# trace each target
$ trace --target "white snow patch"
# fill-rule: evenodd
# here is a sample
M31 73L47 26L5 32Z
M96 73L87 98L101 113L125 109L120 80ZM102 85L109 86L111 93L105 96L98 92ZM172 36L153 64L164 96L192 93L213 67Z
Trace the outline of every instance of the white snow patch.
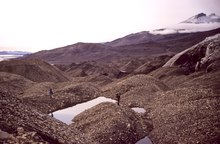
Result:
M17 58L22 56L24 55L0 55L0 61L6 60L14 58Z
M111 98L99 97L98 98L79 104L75 105L75 106L53 112L53 116L57 119L67 124L71 124L72 123L72 119L77 115L88 109L93 107L101 103L105 102L109 102L116 103L116 100L110 99Z
M146 136L147 137L145 137L134 144L153 144L150 139Z
M143 108L135 107L134 108L130 108L133 110L138 113L145 113L147 111Z
M156 35L157 34L163 34L161 35L167 34L171 34L176 33L178 32L174 29L166 29L162 30L156 30L149 32Z
M181 23L174 25L173 25L167 28L172 28L178 30L180 30L181 33L181 29L183 29L193 32L206 31L218 28L220 27L220 23L214 22L216 23L203 23L199 24L187 23ZM184 33L184 30L183 31Z
M125 73L127 72L123 70L119 70L121 71L120 72Z

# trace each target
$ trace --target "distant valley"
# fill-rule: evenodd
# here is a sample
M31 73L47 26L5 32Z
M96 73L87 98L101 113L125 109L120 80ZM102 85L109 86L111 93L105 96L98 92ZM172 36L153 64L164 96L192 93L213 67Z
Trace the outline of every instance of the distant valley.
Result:
M32 54L29 52L15 51L0 51L0 61L9 59L21 57L28 54Z

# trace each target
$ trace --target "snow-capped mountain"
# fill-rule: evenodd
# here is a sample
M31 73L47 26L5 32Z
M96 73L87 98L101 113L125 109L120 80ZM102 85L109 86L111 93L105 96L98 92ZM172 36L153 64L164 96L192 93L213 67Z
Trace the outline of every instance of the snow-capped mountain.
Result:
M213 13L207 16L206 14L202 13L200 13L178 24L172 25L165 28L154 30L149 33L156 34L166 34L183 33L189 33L198 32L207 31L215 29L220 28L220 16L217 15Z
M207 16L207 15L203 13L200 13L182 22L183 23L193 23L195 24L208 23L218 22L219 24L220 20L220 16L219 16L214 13L211 14Z

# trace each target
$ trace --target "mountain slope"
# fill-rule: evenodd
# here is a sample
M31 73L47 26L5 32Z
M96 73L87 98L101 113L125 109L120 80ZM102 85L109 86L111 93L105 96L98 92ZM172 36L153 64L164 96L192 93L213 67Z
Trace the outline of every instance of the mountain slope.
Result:
M132 58L153 56L164 55L168 55L176 53L184 50L194 45L203 40L207 37L215 34L220 33L220 22L219 18L216 14L212 14L208 16L202 13L183 21L183 22L169 27L156 30L152 31L144 31L128 35L124 37L114 40L110 42L102 43L78 43L51 50L43 51L38 52L33 54L28 55L23 59L30 59L35 58L44 60L52 64L57 64L68 65L74 63L81 63L87 61L98 61L109 62L113 60L118 60L122 58L130 57Z
M68 81L69 79L68 77L64 75L62 71L61 71L55 67L43 61L39 60L10 60L8 61L4 61L0 62L0 71L2 72L6 72L20 75L25 77L26 78L35 82L47 82L45 81L52 82L61 82Z
M158 35L154 35L147 33L141 33L141 36L148 35L140 41L140 33L134 34L132 36L132 41L129 41L130 38L126 36L117 40L105 44L93 43L79 43L51 50L46 51L42 51L32 54L28 55L23 59L31 59L36 58L41 59L53 64L63 64L68 65L72 63L79 63L87 61L97 61L108 62L110 61L128 57L134 58L137 57L145 57L155 55L171 54L173 53L179 52L189 47L190 47L203 40L208 36L210 36L220 32L220 28L215 30L204 32L192 33L176 34Z
M109 51L109 46L97 43L78 43L71 45L55 49L42 51L29 55L26 56L25 59L32 59L34 58L41 59L53 64L70 64L74 62L79 63L79 62L96 60L109 55L109 53L117 56L118 55L113 52Z

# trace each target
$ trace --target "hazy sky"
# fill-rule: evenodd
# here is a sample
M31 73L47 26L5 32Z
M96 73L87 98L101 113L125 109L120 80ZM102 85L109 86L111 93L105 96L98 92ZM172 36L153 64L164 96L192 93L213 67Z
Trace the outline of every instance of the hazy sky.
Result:
M155 29L178 23L188 18L201 12L208 14L213 13L220 15L220 0L0 0L0 50L18 50L35 52L44 49L50 49L71 44L78 42L104 42L113 40L131 33Z

